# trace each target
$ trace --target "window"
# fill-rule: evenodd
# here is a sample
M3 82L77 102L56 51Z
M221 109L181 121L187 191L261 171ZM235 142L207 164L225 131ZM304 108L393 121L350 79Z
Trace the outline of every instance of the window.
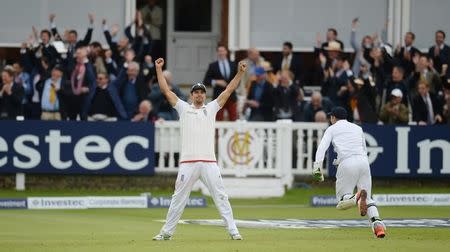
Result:
M212 0L175 0L175 31L183 32L183 31L206 32L211 32L212 22L211 10L212 8Z

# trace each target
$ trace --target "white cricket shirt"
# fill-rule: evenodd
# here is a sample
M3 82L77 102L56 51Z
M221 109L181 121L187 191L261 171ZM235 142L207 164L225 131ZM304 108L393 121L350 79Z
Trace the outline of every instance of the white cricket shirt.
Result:
M338 154L337 159L341 161L351 156L356 155L362 155L367 156L366 144L365 141L364 134L361 127L353 123L351 123L346 120L338 120L336 123L327 128L319 145L316 154L315 158L315 162L323 162L324 156L325 158L325 153L329 147L330 143L333 143L334 151Z
M198 161L211 162L216 162L215 149L215 122L216 114L220 109L220 107L216 100L212 101L198 109L184 101L179 99L174 107L178 112L180 119L181 147L181 152L180 163L185 162L194 162Z

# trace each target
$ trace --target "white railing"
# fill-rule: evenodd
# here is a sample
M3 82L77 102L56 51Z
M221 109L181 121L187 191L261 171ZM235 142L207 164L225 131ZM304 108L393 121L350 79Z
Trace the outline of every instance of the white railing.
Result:
M315 151L324 131L328 125L324 123L295 123L289 120L282 120L275 122L248 122L244 121L228 122L216 122L217 131L216 152L218 163L224 176L244 177L255 176L268 176L282 178L286 185L291 186L294 175L311 175ZM178 161L180 149L180 141L179 122L175 121L156 122L155 129L155 143L156 163L155 172L160 173L176 173L178 169Z

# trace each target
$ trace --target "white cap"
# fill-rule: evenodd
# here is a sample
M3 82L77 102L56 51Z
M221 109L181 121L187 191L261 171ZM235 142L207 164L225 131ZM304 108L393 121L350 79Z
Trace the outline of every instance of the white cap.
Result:
M403 94L401 90L397 88L395 90L394 88L391 92L391 95L394 96L402 98L403 96Z

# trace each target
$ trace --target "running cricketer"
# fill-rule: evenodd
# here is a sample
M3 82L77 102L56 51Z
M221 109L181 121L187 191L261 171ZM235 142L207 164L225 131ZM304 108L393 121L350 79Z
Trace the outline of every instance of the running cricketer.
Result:
M181 153L179 169L175 185L175 191L167 214L166 221L159 234L153 237L153 240L171 240L176 228L176 226L183 212L193 186L199 178L208 188L224 222L232 240L242 240L234 220L231 206L225 192L219 168L216 160L214 148L215 144L215 122L216 114L224 105L234 90L238 87L241 78L247 68L246 63L241 61L238 67L238 72L228 85L224 91L214 100L205 105L206 93L206 87L199 82L191 87L190 96L192 104L188 104L177 97L170 89L163 75L162 70L164 63L164 59L160 58L155 61L157 77L161 91L165 96L170 104L177 110L180 118L181 146Z
M313 165L313 175L316 180L321 181L325 180L321 171L326 150L329 148L330 143L333 143L334 149L337 153L337 159L333 163L338 165L336 176L336 195L338 202L337 209L344 210L357 205L361 216L368 216L373 232L377 238L384 238L386 230L385 224L381 220L375 203L371 198L371 174L367 154L365 138L361 127L347 121L347 111L342 107L335 107L330 113L330 120L332 125L326 130L316 152L315 161ZM355 186L357 189L357 193L353 194Z

